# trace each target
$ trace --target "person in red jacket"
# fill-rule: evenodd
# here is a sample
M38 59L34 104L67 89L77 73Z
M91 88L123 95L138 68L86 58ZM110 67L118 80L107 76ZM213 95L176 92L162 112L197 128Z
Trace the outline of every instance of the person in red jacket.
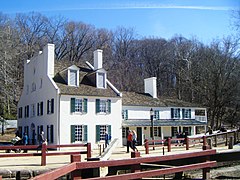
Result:
M127 153L129 153L129 146L132 150L133 149L132 144L133 134L131 130L128 131L127 142Z

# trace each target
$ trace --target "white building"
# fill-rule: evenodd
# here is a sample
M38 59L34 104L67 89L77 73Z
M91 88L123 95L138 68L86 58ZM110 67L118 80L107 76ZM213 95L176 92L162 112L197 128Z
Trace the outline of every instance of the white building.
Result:
M48 44L39 54L26 62L24 68L24 85L22 94L18 106L18 128L21 134L25 132L28 134L33 144L38 143L38 136L42 130L45 132L45 136L49 143L58 144L66 144L80 142L91 142L93 147L97 146L98 142L104 140L104 135L106 131L110 134L113 139L118 138L121 143L121 134L122 133L121 122L122 102L121 95L107 79L107 73L102 67L102 51L98 50L94 52L94 67L90 65L90 68L73 65L61 68L55 66L54 59L54 44Z
M123 130L123 144L126 144L126 139L127 133L129 129L136 130L138 138L138 144L142 145L145 139L152 139L152 126L154 130L153 133L155 140L160 140L169 137L176 137L177 132L186 133L189 135L194 135L200 132L200 130L205 130L207 123L207 112L206 108L200 107L196 105L175 99L163 98L158 98L157 93L156 78L152 77L144 80L144 87L145 91L144 93L130 92L123 92L122 102L123 102L122 106L123 111L122 112L123 124L122 122ZM152 117L153 123L152 125L150 110L152 110Z
M150 120L150 109L154 110L154 135L155 139L161 139L165 137L174 136L177 131L186 132L190 134L196 134L199 127L205 127L207 122L207 117L206 108L200 108L191 104L174 99L157 98L156 77L145 79L145 93L127 92L120 93L107 79L107 73L102 67L102 50L98 50L94 51L94 66L87 62L85 66L77 66L72 64L66 65L54 62L54 44L47 44L42 51L30 60L27 60L24 66L24 85L22 94L18 104L18 129L20 134L27 133L30 139L31 144L38 144L38 136L43 130L45 133L45 137L50 144L62 144L91 142L94 149L100 141L104 141L104 135L106 131L111 135L112 139L117 139L125 144L128 129L136 129L138 136L138 144L142 144L145 138L150 138L152 124Z

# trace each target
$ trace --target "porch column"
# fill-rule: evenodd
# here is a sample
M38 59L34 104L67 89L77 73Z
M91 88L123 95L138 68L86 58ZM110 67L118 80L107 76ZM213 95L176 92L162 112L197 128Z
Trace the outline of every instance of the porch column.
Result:
M193 126L191 134L194 135L196 135L196 126Z

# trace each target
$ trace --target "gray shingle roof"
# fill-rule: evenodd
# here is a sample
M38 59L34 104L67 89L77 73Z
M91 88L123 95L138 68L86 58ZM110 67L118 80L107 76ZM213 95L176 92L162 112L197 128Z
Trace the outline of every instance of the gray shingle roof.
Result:
M197 121L193 119L189 119L183 120L182 119L178 120L171 120L167 119L165 120L154 120L154 126L183 126L202 125L206 125L206 123L204 122ZM148 118L148 120L138 120L134 119L136 120L124 120L122 124L122 126L151 126L151 122Z
M140 106L159 107L200 107L200 106L195 104L183 101L176 99L166 98L160 97L162 98L152 98L152 96L151 95L146 93L128 92L123 92L123 106Z
M88 75L95 72L89 68L82 66L77 66L80 68L79 72L79 85L78 87L74 86L71 86L67 85L67 83L64 78L65 76L65 70L73 64L69 63L55 63L55 75L53 79L57 85L60 89L60 93L62 94L69 95L74 95L89 96L108 97L119 97L108 85L106 89L100 88L96 88L96 85L92 83L93 82L89 79Z

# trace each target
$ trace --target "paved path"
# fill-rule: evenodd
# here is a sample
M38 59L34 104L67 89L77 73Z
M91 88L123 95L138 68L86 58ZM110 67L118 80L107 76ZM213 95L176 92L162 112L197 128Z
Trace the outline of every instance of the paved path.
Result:
M51 170L56 168L61 167L69 163L70 163L70 156L68 155L62 155L60 156L47 156L47 165L45 166L41 166L41 158L40 156L28 157L23 157L1 158L0 161L0 175L8 176L10 177L15 175L17 171L20 171L30 177L35 173L34 175ZM131 158L131 153L126 153L126 147L116 147L112 152L110 159L118 159ZM145 149L143 146L139 146L137 147L142 157L153 156L163 155L163 149L162 147L158 147L153 150L150 147L150 152L149 154L145 154ZM171 154L191 152L196 151L200 151L201 149L200 147L190 148L190 150L185 150L185 147L172 147L172 152L167 152L167 147L164 147L164 154L166 155ZM230 151L227 146L222 146L224 147L220 147L216 148L217 152L226 151ZM99 155L99 150L97 149L92 151L92 157L98 157ZM240 150L240 145L235 145L232 150ZM86 155L82 155L81 157L82 161L86 161Z

